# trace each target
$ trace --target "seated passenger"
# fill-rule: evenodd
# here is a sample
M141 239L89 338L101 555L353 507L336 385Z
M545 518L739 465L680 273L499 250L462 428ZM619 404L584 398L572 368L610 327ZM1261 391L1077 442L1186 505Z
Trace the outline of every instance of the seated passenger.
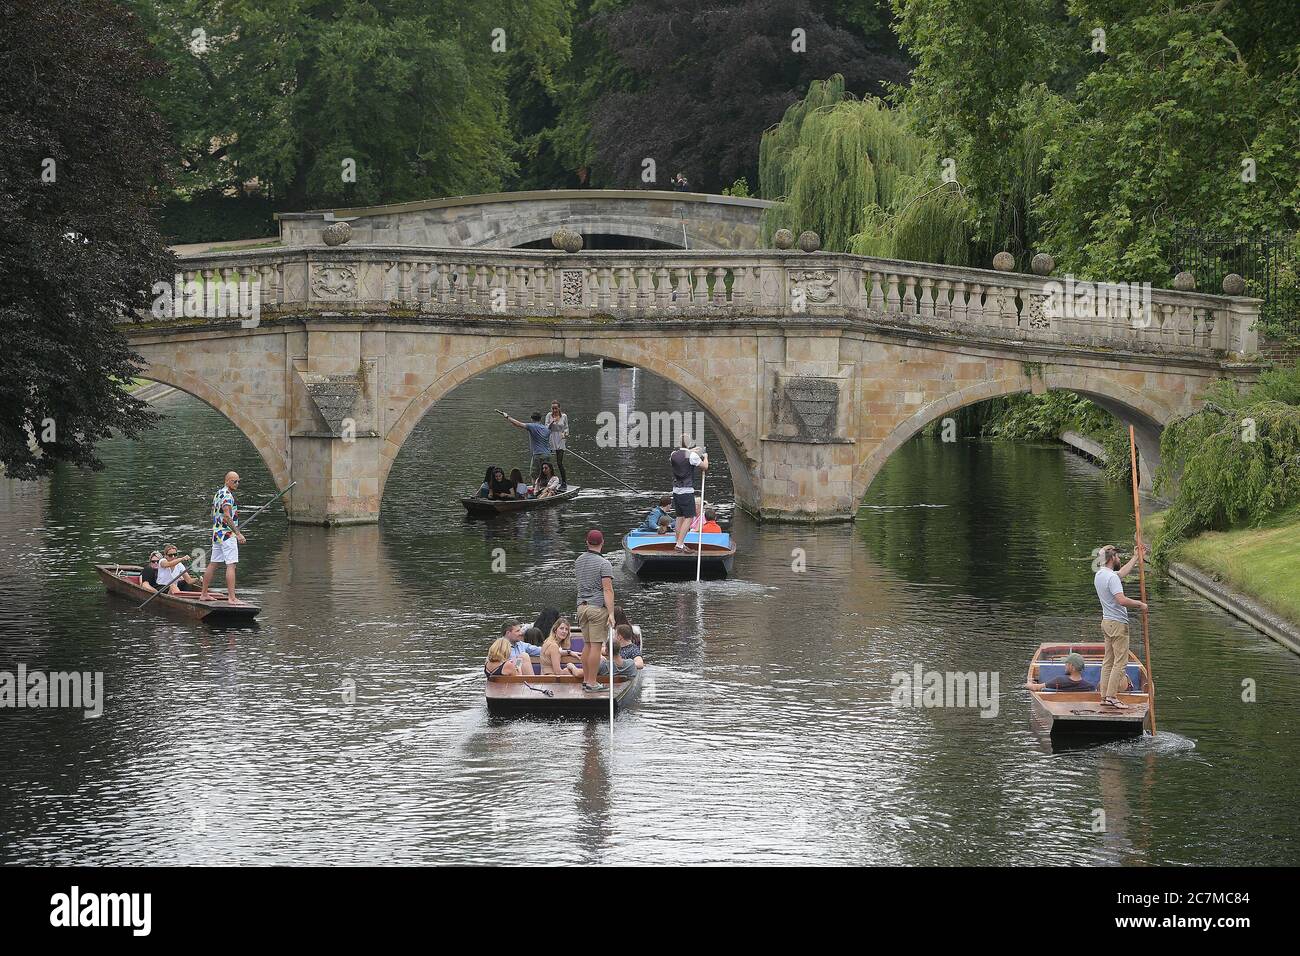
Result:
M558 609L552 608L544 608L532 626L538 630L544 635L549 635L557 620L561 617L561 613Z
M483 482L478 492L478 497L485 498L490 497L491 490L494 474L498 469L494 466L489 466L486 470Z
M1083 657L1077 653L1071 653L1065 657L1064 662L1066 673L1043 683L1038 683L1031 681L1026 681L1026 687L1035 691L1051 690L1058 691L1093 692L1097 689L1095 685L1083 679L1082 675L1085 663Z
M532 677L535 673L531 658L541 655L541 647L533 642L542 640L541 632L531 627L525 632L520 624L507 624L503 629L503 636L510 642L510 654L515 666L521 674Z
M565 656L575 657L569 649L570 626L565 618L559 617L541 647L542 674L567 674L579 678L583 675L581 668L570 662L564 660Z
M166 587L170 593L178 593L183 590L198 590L198 583L187 571L184 562L186 556L180 556L175 545L167 544L164 548L158 567L156 579L159 588Z
M511 644L507 638L503 637L497 639L491 644L484 667L485 676L513 676L519 673L511 654Z
M671 526L671 519L667 516L672 500L671 495L663 495L656 506L652 508L639 530L663 533L660 529L666 519Z
M722 529L720 525L717 521L717 513L712 509L706 509L705 514L706 520L702 529L703 533L722 533Z
M696 532L701 532L705 519L705 512L703 500L701 496L696 496L695 501L695 515L690 524L689 531Z
M657 531L661 535L671 533L673 522L671 516L667 515L662 515L659 519Z
M492 499L508 499L514 497L512 484L506 477L503 469L498 467L494 469L488 497Z
M550 462L542 462L539 475L531 490L533 497L547 497L558 493L561 483L559 477L554 474L554 470Z
M514 497L523 499L528 498L530 489L523 477L520 469L516 468L510 472L510 482L513 488Z
M159 565L162 557L160 551L153 551L150 555L148 561L141 571L141 586L148 591L152 592L158 589L158 575Z
M640 654L640 647L634 641L635 634L631 626L626 624L616 627L615 632L612 661L614 674L618 677L634 677L636 672L644 667L644 661ZM599 670L600 676L607 676L610 672L610 660L602 658Z

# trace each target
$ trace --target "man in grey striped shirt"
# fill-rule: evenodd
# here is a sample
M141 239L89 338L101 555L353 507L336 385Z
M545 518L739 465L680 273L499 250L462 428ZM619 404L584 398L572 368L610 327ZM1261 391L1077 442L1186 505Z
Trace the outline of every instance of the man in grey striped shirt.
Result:
M601 647L614 625L613 609L615 605L612 581L612 565L601 553L603 546L603 533L594 529L586 534L587 549L575 561L578 596L577 618L583 637L582 661L584 678L583 689L589 692L601 691L597 681L601 659Z

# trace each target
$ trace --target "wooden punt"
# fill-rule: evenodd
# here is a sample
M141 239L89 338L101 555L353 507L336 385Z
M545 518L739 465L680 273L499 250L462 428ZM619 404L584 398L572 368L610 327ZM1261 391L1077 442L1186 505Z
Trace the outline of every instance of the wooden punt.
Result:
M223 596L199 602L197 591L160 594L149 603L149 607L207 622L225 622L252 621L260 611L260 607L240 600L232 604L225 599L223 591L211 589L209 593ZM142 604L154 594L140 584L141 567L129 565L96 565L95 570L109 592Z
M539 716L597 716L608 715L610 708L609 676L597 677L596 682L604 688L602 693L588 693L582 689L583 679L567 675L543 675L539 673L532 676L503 675L486 678L485 699L489 713L496 716L528 715ZM615 712L631 703L640 686L642 670L631 677L617 677L613 691ZM571 650L578 654L585 645L579 629L573 629L571 637ZM540 671L541 663L535 656L532 660L535 670ZM635 632L641 637L640 627L634 625Z
M667 535L634 531L624 536L622 544L626 555L625 564L636 575L694 576L698 561L702 575L727 577L731 572L736 551L728 532L702 534L702 556L696 555L701 543L699 532L688 532L684 540L687 552L675 551L676 536L671 534Z
M566 490L557 494L541 498L515 499L491 499L474 496L461 498L461 501L470 516L489 517L501 514L550 507L575 497L581 489L577 486L569 486Z
M1151 685L1145 667L1130 649L1125 669L1130 685L1129 691L1118 694L1118 699L1129 707L1122 709L1101 706L1100 692L1085 693L1066 691L1032 691L1032 722L1036 728L1048 734L1053 740L1086 738L1098 740L1141 736L1149 709ZM1063 658L1070 653L1078 653L1085 659L1084 679L1098 685L1105 646L1101 643L1076 643L1072 644L1041 644L1035 653L1029 666L1028 679L1038 684L1065 673Z

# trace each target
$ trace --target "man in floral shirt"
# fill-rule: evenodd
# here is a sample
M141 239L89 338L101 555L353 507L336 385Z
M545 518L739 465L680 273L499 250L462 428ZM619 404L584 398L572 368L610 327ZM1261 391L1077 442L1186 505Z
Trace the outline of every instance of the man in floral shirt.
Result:
M246 542L238 527L238 506L234 496L240 482L240 476L232 470L226 474L223 486L214 494L212 502L212 543L211 558L203 573L202 586L199 600L209 600L209 586L217 563L224 563L226 568L227 600L231 603L238 603L236 597L236 565L239 559L238 546Z

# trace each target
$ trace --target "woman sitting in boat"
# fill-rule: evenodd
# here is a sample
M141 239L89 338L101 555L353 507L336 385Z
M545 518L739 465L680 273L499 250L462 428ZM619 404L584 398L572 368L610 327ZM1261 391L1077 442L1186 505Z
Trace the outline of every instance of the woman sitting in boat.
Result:
M542 674L551 674L555 675L566 674L579 678L583 675L581 668L570 662L564 661L565 657L576 657L570 649L570 625L566 618L561 616L555 622L551 630L541 645L541 654Z
M489 466L486 470L483 482L480 487L477 497L488 498L491 496L491 492L494 475L497 470L496 466Z
M659 533L665 533L661 530L665 521L671 526L671 518L669 513L672 501L671 495L663 495L656 506L650 511L644 523L638 530Z
M510 482L513 487L514 497L523 499L529 497L530 493L529 485L525 481L520 469L516 468L510 472Z
M558 493L561 483L559 477L555 475L550 462L542 462L539 475L531 490L532 497L543 498Z
M1050 690L1055 691L1067 691L1091 693L1097 691L1095 685L1083 679L1083 671L1085 664L1083 657L1077 653L1070 653L1064 659L1065 673L1042 683L1027 681L1026 686L1029 690L1038 691Z
M157 583L159 588L166 587L170 593L199 590L198 584L188 572L184 563L185 557L178 554L178 548L173 544L165 544L158 566Z
M521 673L512 658L512 646L510 640L504 636L497 639L491 644L484 667L485 676L515 676Z
M143 566L140 577L141 586L149 592L157 591L159 565L162 557L161 552L153 551L150 555L147 563Z
M491 484L488 497L492 499L509 499L514 497L514 490L512 484L506 477L502 468L496 466L492 472Z

